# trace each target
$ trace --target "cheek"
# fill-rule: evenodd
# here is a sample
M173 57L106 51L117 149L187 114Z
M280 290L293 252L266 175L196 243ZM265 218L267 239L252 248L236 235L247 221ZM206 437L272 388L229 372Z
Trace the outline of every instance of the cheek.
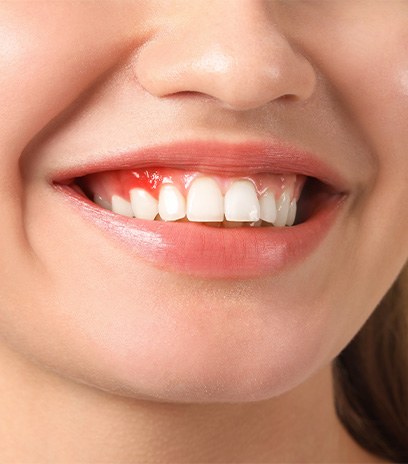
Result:
M353 110L360 123L363 140L377 165L377 175L367 187L365 194L366 208L361 220L363 226L367 231L366 242L371 245L372 252L378 258L376 266L386 269L394 259L401 265L408 259L408 191L408 90L406 77L408 76L408 36L407 40L396 42L399 46L380 55L383 59L379 61L377 66L367 64L365 75L365 86L357 91L353 89L350 93L353 95ZM377 56L371 56L372 64Z
M350 134L351 140L357 140L356 147L361 147L376 167L356 206L355 220L351 231L359 258L356 262L356 277L376 294L389 286L408 258L408 148L408 9L402 4L395 9L386 9L382 17L378 14L373 17L369 28L362 23L351 25L350 29L327 35L327 49L323 49L320 58L324 64L320 70L331 82L340 98L342 109L355 128L355 134ZM395 14L400 7L398 18Z
M72 2L22 2L0 2L0 203L2 207L2 219L0 241L0 266L1 296L9 298L2 307L13 306L13 300L17 301L22 291L29 292L30 285L34 285L36 260L32 260L33 254L26 232L24 192L27 188L21 178L20 165L24 165L24 151L26 146L35 141L38 135L54 117L70 106L85 88L93 86L94 81L117 61L129 47L130 40L137 42L142 39L129 33L135 26L134 15L119 15L118 8L106 3L95 8L92 2L77 2L74 7ZM35 170L38 160L33 159L31 176L36 177L42 174ZM23 276L22 268L33 268L33 276ZM140 7L140 22L142 11Z
M20 167L25 148L50 121L65 108L106 69L112 65L114 57L118 56L120 46L125 47L127 43L120 44L120 38L113 39L114 21L106 23L106 28L100 27L103 16L98 14L99 9L92 13L93 21L89 21L91 5L83 3L81 7L72 8L71 2L23 2L0 2L0 195L0 203L2 207L2 231L0 239L0 268L7 271L2 281L19 274L19 262L27 259L29 245L25 239L22 195L23 188ZM73 53L73 44L77 45Z
M131 5L132 10L137 10L138 14L127 15L112 4L102 3L97 7L91 2L76 3L74 8L71 2L21 2L0 2L0 42L1 46L0 61L0 114L4 116L1 120L0 129L0 139L7 153L13 152L18 157L26 144L35 135L60 112L66 108L87 88L92 86L98 77L115 64L125 52L131 52L130 43L134 48L141 39L140 25L135 23L135 18L142 23L145 8L138 4Z

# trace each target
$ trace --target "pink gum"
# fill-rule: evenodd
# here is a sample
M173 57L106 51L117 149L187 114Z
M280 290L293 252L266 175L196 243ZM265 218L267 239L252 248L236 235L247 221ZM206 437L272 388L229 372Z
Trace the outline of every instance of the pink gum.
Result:
M193 171L162 167L120 171L106 171L85 176L85 183L89 191L109 201L113 195L118 195L125 199L129 200L129 191L135 188L141 188L146 190L157 199L162 184L174 184L186 197L189 187L195 178L206 176L216 179L224 196L232 182L238 180L248 180L252 182L259 197L268 189L274 193L276 200L280 197L283 190L289 190L291 198L298 199L307 176L292 174L274 174L265 172L248 175L236 176L225 176L215 175L207 172Z

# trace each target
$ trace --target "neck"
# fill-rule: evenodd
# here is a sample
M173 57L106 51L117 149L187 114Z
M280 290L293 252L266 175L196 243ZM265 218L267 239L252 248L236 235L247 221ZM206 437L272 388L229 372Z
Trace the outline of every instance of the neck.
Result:
M12 463L23 462L113 462L117 463L154 461L186 463L197 462L232 462L236 463L279 462L381 462L357 446L340 425L334 410L330 365L324 368L299 387L279 397L259 402L222 404L192 404L162 403L121 397L70 381L37 367L16 355L1 349L0 354L0 415L11 419L0 425L0 461Z

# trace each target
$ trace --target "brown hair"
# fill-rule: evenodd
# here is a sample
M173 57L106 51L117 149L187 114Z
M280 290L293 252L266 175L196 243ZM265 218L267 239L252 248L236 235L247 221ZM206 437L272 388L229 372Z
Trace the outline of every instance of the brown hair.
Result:
M371 452L394 462L408 463L408 264L398 278L361 330L335 360L333 367L336 408L338 416L349 432L359 444Z

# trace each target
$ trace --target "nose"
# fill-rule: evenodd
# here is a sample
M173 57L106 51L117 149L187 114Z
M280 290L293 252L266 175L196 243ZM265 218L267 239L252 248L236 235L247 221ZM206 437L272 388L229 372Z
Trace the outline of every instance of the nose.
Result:
M135 63L135 71L141 86L152 95L162 97L188 92L192 92L215 98L222 106L239 111L253 109L283 97L290 97L294 100L307 100L313 94L316 83L316 74L310 62L293 48L288 40L276 28L271 13L260 0L185 0L187 8L172 25L160 31L142 47Z

